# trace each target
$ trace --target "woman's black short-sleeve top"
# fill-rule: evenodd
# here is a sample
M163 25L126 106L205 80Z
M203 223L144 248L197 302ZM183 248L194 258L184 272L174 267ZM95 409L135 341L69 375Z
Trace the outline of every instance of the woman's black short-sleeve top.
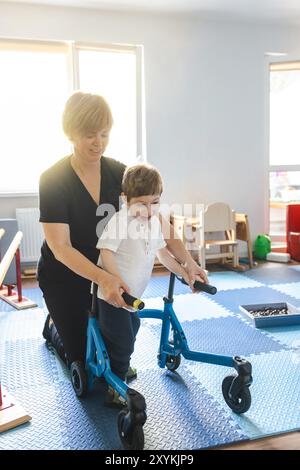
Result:
M49 223L64 223L69 225L72 246L78 250L91 261L96 264L99 252L96 248L99 232L99 224L108 214L98 208L104 208L103 204L111 204L117 212L119 208L119 199L122 189L122 180L125 169L125 165L113 159L101 156L101 173L100 206L97 205L71 166L71 157L67 156L59 161L41 175L39 193L40 215L40 222ZM60 262L56 260L45 240L42 246L38 269L38 275L39 281L70 282L84 280Z

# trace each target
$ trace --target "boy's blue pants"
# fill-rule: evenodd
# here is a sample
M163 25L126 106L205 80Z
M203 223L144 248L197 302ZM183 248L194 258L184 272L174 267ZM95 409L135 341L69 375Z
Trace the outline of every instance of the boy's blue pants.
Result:
M140 326L140 318L136 312L130 312L122 308L117 308L109 304L102 299L98 299L98 320L100 329L109 357L112 371L122 380L125 380L125 376L129 366L131 356L134 350L135 339Z

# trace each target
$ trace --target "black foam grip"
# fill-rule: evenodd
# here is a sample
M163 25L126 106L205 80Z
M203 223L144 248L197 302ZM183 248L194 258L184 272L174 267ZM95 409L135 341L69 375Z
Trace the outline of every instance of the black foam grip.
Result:
M123 292L122 296L127 305L133 306L135 308L139 310L141 310L144 308L145 304L139 299L133 296L132 296L126 292Z
M217 292L217 288L214 286L207 284L204 283L200 281L196 280L193 285L196 290L203 291L212 295L215 295Z

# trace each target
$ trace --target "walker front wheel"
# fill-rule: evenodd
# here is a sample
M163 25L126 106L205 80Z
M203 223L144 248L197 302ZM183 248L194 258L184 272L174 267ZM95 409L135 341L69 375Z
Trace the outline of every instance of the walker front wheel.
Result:
M143 426L140 424L135 425L130 431L129 433L126 433L124 424L126 415L129 412L125 410L121 410L118 416L118 430L121 442L125 450L143 450L144 446L144 437Z
M181 355L173 356L175 355L168 355L166 361L166 365L167 369L171 371L175 371L180 365L181 361Z
M84 365L81 361L75 361L71 364L70 371L72 384L75 392L78 397L84 397L87 393L88 390L87 375Z
M229 376L225 377L222 383L222 391L224 399L227 404L235 413L240 414L244 413L248 411L251 405L251 394L248 386L244 386L239 392L238 396L234 399L229 396L229 392L231 385L233 381L236 377L234 374Z

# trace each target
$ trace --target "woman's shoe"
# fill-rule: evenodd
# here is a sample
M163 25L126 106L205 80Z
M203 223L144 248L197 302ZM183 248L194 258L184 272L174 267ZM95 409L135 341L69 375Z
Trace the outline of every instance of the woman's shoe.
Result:
M48 314L46 319L45 322L44 327L42 333L42 334L44 338L47 342L48 344L51 343L51 331L53 323L51 319L50 314Z
M50 344L56 351L61 360L69 367L70 365L67 360L66 355L64 348L63 343L60 337L56 328L55 324L52 321L51 329L51 333Z
M49 314L48 313L45 323L42 334L46 342L48 348L51 347L55 349L58 355L62 361L67 365L67 361L62 341L58 333L54 323Z

